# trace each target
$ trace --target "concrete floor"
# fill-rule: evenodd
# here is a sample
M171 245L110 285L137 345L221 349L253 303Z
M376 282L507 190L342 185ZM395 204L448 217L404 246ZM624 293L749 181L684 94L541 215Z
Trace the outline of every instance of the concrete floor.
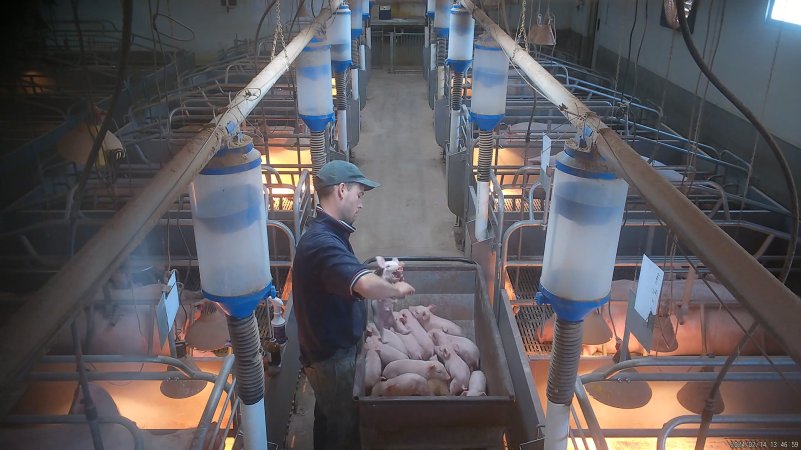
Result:
M453 228L456 218L447 208L444 164L441 160L441 150L436 144L433 127L433 111L429 108L426 97L426 84L419 73L391 74L375 68L369 81L367 105L362 112L360 142L354 149L353 161L367 176L383 185L365 195L364 206L355 223L357 230L351 238L356 255L362 260L375 256L461 256L453 237Z

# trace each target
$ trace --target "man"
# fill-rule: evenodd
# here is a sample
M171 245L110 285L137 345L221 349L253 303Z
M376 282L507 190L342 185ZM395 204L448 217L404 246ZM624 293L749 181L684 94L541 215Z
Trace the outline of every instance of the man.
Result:
M355 165L342 161L332 161L323 166L314 181L319 201L316 217L298 243L292 271L293 299L298 328L298 336L304 372L315 393L314 449L357 449L359 445L357 408L352 399L352 391L356 357L360 348L366 324L366 310L365 299L394 297L398 298L413 294L415 288L404 282L390 284L362 265L353 252L348 236L355 231L352 225L361 208L363 193L380 185L367 179Z

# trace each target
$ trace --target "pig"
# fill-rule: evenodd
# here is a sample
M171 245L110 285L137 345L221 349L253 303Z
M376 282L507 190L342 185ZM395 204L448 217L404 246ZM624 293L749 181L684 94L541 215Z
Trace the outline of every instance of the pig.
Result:
M101 386L93 382L88 383L90 395L98 416L116 416L120 415L118 407L109 393ZM75 391L74 399L69 410L69 414L73 414L82 415L86 414L86 407L84 400L83 390L79 384Z
M383 367L394 361L408 359L408 355L393 347L389 345L382 345L376 350L379 356Z
M422 376L427 379L440 379L444 381L450 381L451 378L444 365L439 362L408 360L399 360L389 363L383 371L382 376L388 379L393 378L404 373L415 373Z
M366 355L366 351L374 350L378 350L383 345L377 335L368 336L365 340L365 343L363 349Z
M744 334L724 308L711 305L705 307L706 335L706 353L721 355L730 354ZM684 323L677 326L675 318L671 318L676 330L677 350L670 352L660 352L659 355L691 356L703 354L701 334L701 318L700 307L691 306L684 315ZM626 302L614 301L602 307L602 316L612 330L617 330L618 336L622 340L628 306ZM761 355L760 351L753 341L760 342L769 355L785 354L780 346L768 337L761 328L754 333L753 339L747 343L741 351L741 355L748 356ZM613 337L610 341L598 345L584 346L583 354L592 355L599 351L603 355L616 353L617 340ZM541 342L553 342L554 315L536 330L537 339ZM736 305L730 305L729 308L740 323L747 329L753 323L753 319L747 311ZM629 342L629 353L648 354L632 333Z
M395 299L380 299L372 300L371 305L373 312L373 318L376 323L383 342L386 343L384 336L384 329L392 328L395 324L393 312ZM403 280L403 271L404 263L400 262L395 257L389 262L382 257L377 255L376 260L379 267L375 273L380 276L389 283L396 283Z
M394 329L396 333L406 335L411 333L411 329L406 325L400 312L393 312L393 316L395 321Z
M75 319L84 354L109 355L117 354L124 355L146 355L148 350L147 339L147 333L144 326L150 322L152 314L148 305L117 305L115 314L110 317L105 314L102 308L92 307L77 315ZM50 354L69 354L73 353L71 327L66 325L58 334L50 348ZM160 346L155 335L152 350L169 355L169 350L164 351ZM92 323L91 327L92 332L87 337L87 317Z
M452 395L459 395L469 387L470 370L466 363L448 346L436 346L434 350L438 357L444 364L452 379L449 385L449 390Z
M428 379L427 382L431 390L433 395L438 396L446 396L450 393L447 381L439 379Z
M404 335L396 334L392 329L385 329L383 337L386 344L396 348L405 354L409 354L408 350L404 342L400 337Z
M470 374L468 389L460 394L463 396L486 396L486 378L483 372L479 370L475 370Z
M395 283L404 280L403 275L403 271L406 263L399 262L398 258L393 258L392 260L388 261L381 256L376 256L376 261L379 267L375 272L377 276L381 276L385 280L391 283Z
M378 396L431 396L433 394L425 378L415 373L405 373L393 378L377 383L373 389L373 395Z
M463 329L451 321L437 316L430 312L434 305L429 306L413 306L409 307L409 311L426 331L430 331L433 329L440 329L449 334L459 336L464 336Z
M395 318L393 313L394 303L397 301L394 299L379 299L370 301L373 314L373 318L377 325L377 331L381 337L382 342L386 343L384 336L384 330L386 329L393 328L395 324Z
M406 352L409 358L419 360L428 359L422 356L426 353L423 348L415 337L411 334L406 335L400 334L398 337L402 342L406 349Z
M432 329L429 333L435 345L444 345L449 342L452 345L453 349L468 365L473 370L478 370L480 361L480 353L478 347L469 339L465 337L450 335L439 329Z
M377 327L376 326L373 322L368 322L366 326L366 334L368 337L371 336L375 336L380 335L380 334Z
M376 350L368 350L365 355L365 371L364 382L365 392L369 395L376 383L379 382L381 375L382 362Z
M419 343L423 350L422 359L429 359L433 353L434 344L429 335L409 311L408 309L403 309L401 312L401 319L406 326L411 330L411 334Z
M95 298L97 305L89 308L75 317L80 338L84 346L82 350L85 354L106 355L148 355L147 324L151 323L152 314L150 305L129 305L121 303L135 300L150 299L156 301L160 298L165 285L157 284L137 285L119 289L112 287L105 293L101 288ZM199 292L186 289L181 291L180 302L185 307L179 307L176 317L176 331L180 336L185 332L188 316L185 312L191 312L194 306L205 302ZM71 328L66 325L56 336L50 346L50 354L73 354ZM161 346L157 332L153 337L151 352L155 352L160 355L170 356L169 346ZM112 301L121 302L111 310L100 306L105 300L107 294ZM87 336L87 320L91 321L91 333ZM225 318L223 317L221 326L225 327Z

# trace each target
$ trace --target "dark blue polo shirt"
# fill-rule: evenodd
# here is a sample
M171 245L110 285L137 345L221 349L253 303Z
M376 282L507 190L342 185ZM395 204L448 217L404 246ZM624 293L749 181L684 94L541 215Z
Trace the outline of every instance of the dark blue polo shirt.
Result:
M371 271L361 264L354 254L348 237L355 230L352 226L333 218L318 208L317 215L299 241L292 267L293 307L298 325L298 335L302 362L307 363L322 361L332 356L337 350L350 348L361 339L366 325L366 304L353 289L357 280Z

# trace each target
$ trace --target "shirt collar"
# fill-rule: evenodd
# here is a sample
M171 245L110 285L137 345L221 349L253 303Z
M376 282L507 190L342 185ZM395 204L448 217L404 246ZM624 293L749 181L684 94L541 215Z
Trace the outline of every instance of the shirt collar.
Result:
M316 206L317 219L323 223L337 230L344 231L346 236L356 231L353 226L343 221L335 219L324 211L320 206Z

